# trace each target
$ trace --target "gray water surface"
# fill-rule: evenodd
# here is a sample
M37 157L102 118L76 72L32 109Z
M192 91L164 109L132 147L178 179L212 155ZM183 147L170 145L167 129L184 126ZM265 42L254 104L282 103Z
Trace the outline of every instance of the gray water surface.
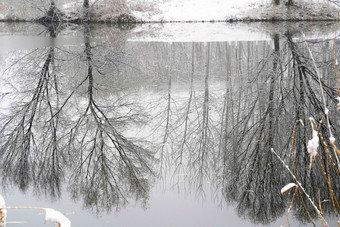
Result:
M314 117L318 123L324 112L318 80L305 42L312 51L321 77L334 137L339 139L337 128L339 122L335 99L337 95L333 53L334 49L334 23L270 24L261 23L230 25L238 35L217 41L214 37L197 39L193 43L178 36L167 26L126 28L102 25L90 25L50 28L35 24L10 24L2 23L0 27L0 164L1 192L8 206L33 206L51 208L61 211L71 220L73 226L284 226L288 207L295 191L280 195L281 188L294 180L283 165L269 150L273 147L289 167L293 169L291 140L295 122L301 118L305 126L297 125L294 132L294 154L297 177L313 199L318 202L318 191L326 219L331 227L336 224L329 191L318 160L314 160L311 173L308 178L309 160L306 144L312 134L309 117ZM8 222L24 221L20 226L52 226L52 222L44 224L44 215L34 210L8 210ZM290 226L312 225L300 200L296 195L289 219ZM329 163L331 183L336 198L340 198L340 178ZM307 207L316 224L321 225L312 206L303 194ZM320 162L325 165L326 159L324 148L319 148ZM327 127L324 123L320 130L326 141L329 137ZM245 30L255 32L250 38L239 36ZM307 35L302 39L301 29ZM146 37L154 37L150 42Z

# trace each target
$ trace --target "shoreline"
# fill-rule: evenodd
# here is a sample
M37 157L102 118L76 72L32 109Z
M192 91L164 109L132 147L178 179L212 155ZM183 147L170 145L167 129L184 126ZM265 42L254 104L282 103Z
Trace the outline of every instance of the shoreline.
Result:
M335 21L340 12L340 8L329 3L316 2L312 3L306 0L302 0L289 6L283 4L275 5L264 1L256 3L252 0L242 0L248 4L233 5L223 0L215 0L214 5L210 5L206 3L209 0L189 0L185 4L178 0L166 1L166 4L159 0L144 0L140 5L132 5L131 0L127 9L122 9L116 12L111 12L110 9L102 8L93 8L88 16L84 17L81 5L75 5L65 4L55 8L53 12L49 9L44 15L39 14L33 15L18 14L18 13L11 14L3 9L0 12L0 22L29 22L47 24L67 23L74 24L80 24L84 23L95 24L154 24L159 23L163 24L168 23L209 23L260 22L305 22L328 21ZM220 2L220 7L215 4Z
M242 22L240 23L259 22L269 22L273 23L278 22L316 22L335 21L338 19L334 18L322 18L318 19L312 18L299 19L295 18L290 19L274 18L265 18L261 19L255 18L236 19L216 20L173 20L169 21L165 20L153 21L144 21L140 20L125 22L120 22L108 20L90 20L86 21L78 19L58 21L42 22L37 19L0 19L0 23L29 23L52 24L58 24L56 23L65 24L110 24L115 25L128 24L126 25L133 24L157 24L180 23L210 23L237 23Z

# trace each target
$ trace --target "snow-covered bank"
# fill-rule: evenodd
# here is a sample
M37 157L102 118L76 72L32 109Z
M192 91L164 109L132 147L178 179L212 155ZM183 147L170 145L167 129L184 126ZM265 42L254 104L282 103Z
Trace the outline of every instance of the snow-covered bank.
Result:
M116 5L107 0L90 0L91 8L91 16L90 20L96 22L181 22L193 22L232 21L274 21L291 20L295 21L308 20L335 20L339 7L327 0L294 0L294 6L288 7L284 4L286 0L281 0L281 4L277 6L273 4L273 0L174 0L126 0L127 5L121 6ZM42 12L47 9L46 6L37 10L38 8L29 3L18 4L16 0L0 3L0 21L23 20L33 20L40 17ZM76 20L82 17L83 11L82 1L78 0L65 0L59 2L58 7L67 17Z
M138 4L135 0L130 0L129 4L133 14L139 21L154 22L168 22L213 21L244 20L248 21L251 20L322 20L335 19L337 13L338 7L325 0L295 0L294 5L289 8L285 6L284 1L278 6L274 5L271 0L188 0L184 1L180 0L137 0Z

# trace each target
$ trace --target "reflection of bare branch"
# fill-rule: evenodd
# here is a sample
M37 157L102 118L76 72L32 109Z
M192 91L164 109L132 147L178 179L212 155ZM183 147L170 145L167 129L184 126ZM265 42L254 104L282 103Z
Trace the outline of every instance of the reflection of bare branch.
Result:
M170 132L169 132L171 113L171 86L172 82L171 77L169 77L168 88L167 102L166 117L166 121L165 130L161 147L160 160L161 161L160 168L160 172L159 176L165 176L166 171L166 167L164 167L164 161L165 157L164 156L166 146L167 148L167 143L169 135Z
M70 142L76 149L77 166L70 180L70 188L75 198L83 196L85 206L94 209L98 212L105 210L108 211L114 207L118 209L125 205L128 201L129 197L133 196L137 200L141 200L144 205L148 198L149 187L149 183L147 179L152 173L150 166L150 161L153 160L153 155L150 151L145 149L126 138L117 131L114 125L121 121L123 122L125 117L114 118L109 116L104 107L101 106L95 101L94 94L95 85L94 80L91 49L90 41L85 41L85 52L88 66L86 79L88 83L87 95L88 101L84 111L75 122L70 135Z
M57 77L54 66L55 51L52 46L47 53L46 59L38 76L36 87L32 90L33 94L29 100L18 106L14 113L6 119L3 119L4 123L1 132L4 142L1 148L1 159L3 175L4 179L8 179L15 184L18 184L22 190L26 190L33 179L34 187L38 190L43 190L54 197L60 195L60 184L63 177L63 171L61 167L63 157L57 144L59 139L57 134L58 126L58 116L54 116L54 112L58 109L58 84ZM36 169L35 164L40 168Z
M194 43L192 43L192 50L191 55L192 57L191 72L190 87L188 103L186 109L186 111L183 118L184 119L184 123L183 138L179 149L178 156L175 157L175 164L176 166L174 171L174 175L178 175L177 176L179 180L183 174L184 175L185 168L184 163L184 147L188 148L190 145L188 142L188 137L189 117L191 109L191 105L193 97L193 93L194 85L193 86L194 80L195 59L194 52L195 52Z
M210 150L210 142L212 142L210 137L209 116L209 86L208 82L209 78L210 56L210 42L207 45L207 54L206 67L205 84L204 97L203 108L202 119L201 132L201 136L199 141L199 145L198 149L194 155L192 164L194 168L196 173L194 173L193 178L196 185L198 191L202 191L204 176L208 176L207 175L208 168L205 163L208 160L206 156Z

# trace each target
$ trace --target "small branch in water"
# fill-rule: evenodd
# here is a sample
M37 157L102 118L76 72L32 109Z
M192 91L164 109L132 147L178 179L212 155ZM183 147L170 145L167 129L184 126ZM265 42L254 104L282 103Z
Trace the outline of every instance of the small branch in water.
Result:
M297 179L294 174L293 174L289 168L276 152L275 152L273 148L271 148L271 152L280 160L283 165L288 171L297 183L298 187L303 191L307 198L310 202L316 211L318 215L321 220L325 225L325 226L329 226L325 219L323 217L321 213L310 197L305 190L301 184Z

